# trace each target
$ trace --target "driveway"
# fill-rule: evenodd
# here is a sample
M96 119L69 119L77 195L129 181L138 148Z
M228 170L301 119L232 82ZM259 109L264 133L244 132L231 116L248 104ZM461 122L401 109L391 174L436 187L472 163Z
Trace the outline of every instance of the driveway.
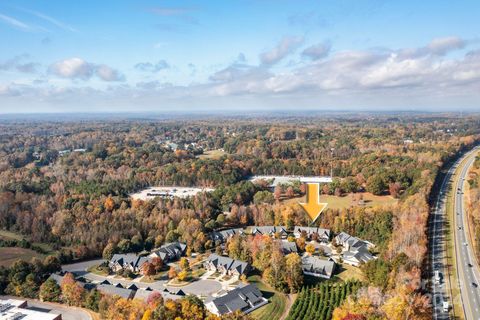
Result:
M170 289L182 289L185 293L200 296L210 296L215 293L222 289L222 285L217 281L213 280L197 280L199 281L192 282L192 283L185 286L179 287L167 287Z
M87 269L95 265L98 265L106 261L103 259L94 259L96 260L91 260L70 264L62 265L62 270L67 272L71 272L71 273L75 272L78 276L83 276L86 272L87 274Z
M0 296L0 300L12 299L23 300L27 300L28 304L27 309L30 309L45 312L62 315L62 320L92 320L92 318L88 312L79 308L71 307L55 303L41 302L37 300L28 299L19 297L9 296Z

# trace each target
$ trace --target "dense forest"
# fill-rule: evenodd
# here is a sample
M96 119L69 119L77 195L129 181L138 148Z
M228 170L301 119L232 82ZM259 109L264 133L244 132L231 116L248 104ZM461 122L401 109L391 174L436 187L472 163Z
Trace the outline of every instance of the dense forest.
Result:
M322 186L322 193L340 195L369 192L375 195L390 195L400 200L395 205L371 208L358 206L342 209L328 209L318 221L319 226L330 228L335 232L344 231L377 244L379 258L364 270L369 283L328 315L355 314L369 297L368 290L378 290L384 298L382 304L370 300L369 314L395 320L386 303L408 303L421 309L426 303L420 287L421 270L427 250L426 228L429 210L428 199L435 178L442 165L463 149L471 147L480 137L480 118L473 116L464 117L419 115L415 116L366 115L362 116L318 118L231 119L174 121L166 120L137 120L40 122L18 121L0 122L0 224L3 229L29 236L31 241L48 243L57 250L60 262L101 256L105 248L120 252L145 250L177 239L186 243L191 251L201 252L216 247L208 237L210 231L226 227L254 225L307 225L306 216L298 205L280 199L303 195L302 186L280 187L271 195L265 183L254 184L246 178L259 174L298 175L334 175L333 183ZM129 195L145 186L196 186L216 188L212 193L202 192L191 198L157 199L150 201L132 200ZM266 265L275 259L275 245L252 242L248 247L236 240L229 245L230 255L248 260L268 274L275 271ZM286 277L278 289L293 292L300 290L301 285ZM209 150L223 150L219 157L204 156ZM424 319L429 312L421 310L416 318ZM404 300L390 301L391 296Z

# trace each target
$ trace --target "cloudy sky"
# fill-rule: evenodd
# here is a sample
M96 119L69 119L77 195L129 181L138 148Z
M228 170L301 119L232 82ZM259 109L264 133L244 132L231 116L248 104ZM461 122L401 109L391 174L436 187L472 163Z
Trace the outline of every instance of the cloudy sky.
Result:
M367 0L274 0L182 1L155 0L124 1L2 0L0 6L0 113L39 112L209 111L326 109L331 110L480 110L480 2L476 0L395 1Z

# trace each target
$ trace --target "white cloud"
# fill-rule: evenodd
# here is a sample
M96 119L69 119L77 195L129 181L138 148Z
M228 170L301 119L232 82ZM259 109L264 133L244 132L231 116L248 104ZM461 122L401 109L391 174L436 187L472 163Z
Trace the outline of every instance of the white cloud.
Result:
M328 108L365 106L373 108L439 106L478 106L480 99L480 50L473 50L462 55L447 55L450 50L463 47L460 41L432 41L424 46L410 50L418 54L405 54L408 49L392 50L349 50L332 53L321 59L313 60L309 59L288 67L279 72L262 64L251 65L236 60L230 65L212 73L206 82L181 85L166 83L149 75L129 85L109 84L107 89L84 87L65 85L61 87L52 81L20 88L14 84L1 86L2 96L17 94L28 102L44 101L53 104L77 104L91 99L96 105L105 107L128 106L143 106L152 110L158 106L176 108L182 106L233 106L254 108L261 105L276 107L324 107ZM89 63L78 57L62 61L51 66L51 72L66 78L87 79L97 76L104 80L118 80L119 76L110 67Z
M309 58L313 60L318 60L327 57L331 49L331 44L328 42L323 42L325 43L321 43L308 47L302 51L302 55Z
M467 43L462 38L456 37L451 36L447 37L433 39L430 43L423 47L417 48L410 48L398 50L397 52L401 57L406 58L416 58L424 56L431 55L443 56L453 51L465 48Z
M75 57L63 60L52 64L49 68L49 72L63 78L87 80L91 78L96 74L102 81L124 81L124 76L120 72L106 65L97 65L86 61L80 58Z
M272 65L279 62L281 60L292 53L303 43L303 37L283 37L279 43L272 49L262 53L260 56L261 63L265 65Z
M0 14L0 20L11 26L24 31L33 31L33 28L25 23L12 17L2 14Z
M160 71L163 70L170 68L170 66L165 60L161 60L154 64L149 62L145 62L137 63L134 67L139 70L149 72L155 73Z
M66 59L55 63L50 66L50 72L60 77L73 79L77 78L85 80L90 79L93 75L95 70L95 66L93 64L89 63L84 60L80 58L69 58L71 59Z
M52 17L37 11L22 9L22 10L31 14L37 17L54 25L57 27L67 31L73 32L77 32L77 30L70 26Z
M40 64L39 63L31 62L24 62L25 58L26 59L30 57L27 55L19 55L21 56L16 56L11 59L7 60L4 62L0 62L0 70L9 71L15 70L16 71L23 73L36 73L37 69Z
M427 46L427 47L432 54L443 55L444 55L451 51L464 48L466 44L464 40L458 37L444 37L446 38L441 38L433 39Z
M106 65L100 65L96 67L96 73L99 78L105 81L122 81L124 80L124 76L117 70L113 69L110 67Z

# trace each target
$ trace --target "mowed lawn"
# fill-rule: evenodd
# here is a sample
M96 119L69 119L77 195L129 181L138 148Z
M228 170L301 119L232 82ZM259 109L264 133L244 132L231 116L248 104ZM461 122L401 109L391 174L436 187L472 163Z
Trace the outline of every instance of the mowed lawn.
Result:
M336 273L335 278L340 280L343 281L351 280L366 281L365 276L361 270L360 268L343 263L336 266Z
M45 256L32 250L16 247L0 247L0 266L4 266L7 267L17 260L20 259L27 261L29 261L34 257L36 257L43 260L44 257Z
M217 150L209 150L204 152L203 154L199 155L198 156L199 159L218 159L224 155L226 154L226 152L220 149L215 149Z
M357 200L360 194L363 196L364 204L359 206L358 201L353 201L352 193L344 196L320 195L320 201L328 204L327 208L334 209L339 209L348 208L352 206L368 207L381 206L396 204L399 200L389 196L377 196L370 193L356 193L355 196ZM305 202L305 197L300 197L291 199L285 201L292 202Z
M250 313L253 318L257 320L267 320L280 319L286 310L285 311L286 301L286 296L282 293L278 292L266 285L262 282L260 276L252 276L248 278L249 283L254 283L262 292L263 296L269 300L269 303L257 309Z

